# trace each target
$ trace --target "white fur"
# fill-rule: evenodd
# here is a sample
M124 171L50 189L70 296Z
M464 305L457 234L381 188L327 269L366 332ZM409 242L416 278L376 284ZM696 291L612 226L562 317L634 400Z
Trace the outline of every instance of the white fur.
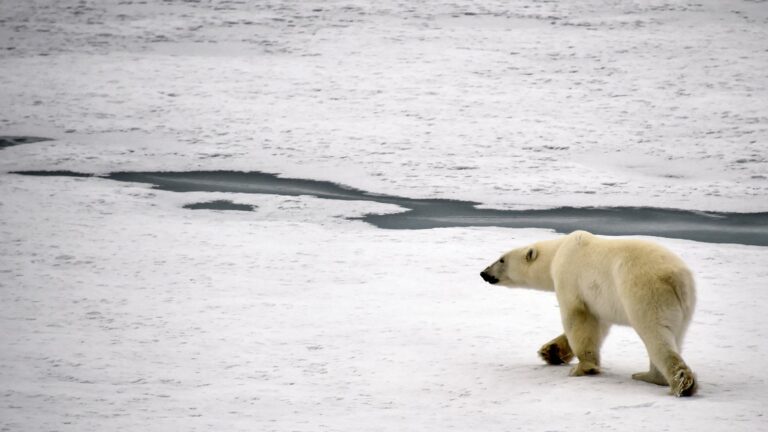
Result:
M575 355L580 361L570 374L577 376L599 373L600 347L612 324L632 325L646 345L651 362L649 372L634 374L633 378L662 385L671 385L674 394L685 397L695 391L695 377L680 355L683 339L693 313L695 302L695 288L692 274L683 261L667 249L655 243L631 239L610 239L598 237L584 231L577 231L558 239L545 241L510 251L483 271L484 279L511 287L526 287L556 292L565 332L543 346L539 352L547 362L555 364L569 361Z

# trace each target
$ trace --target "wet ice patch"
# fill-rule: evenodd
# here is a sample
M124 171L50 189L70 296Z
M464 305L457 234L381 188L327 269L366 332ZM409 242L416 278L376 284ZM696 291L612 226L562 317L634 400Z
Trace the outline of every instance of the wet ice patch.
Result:
M254 205L235 203L229 200L216 200L212 201L202 202L184 205L183 207L187 209L197 210L201 209L212 210L243 211L253 211L258 207Z
M13 146L24 144L28 144L37 142L48 141L52 139L48 138L31 136L0 136L0 149Z

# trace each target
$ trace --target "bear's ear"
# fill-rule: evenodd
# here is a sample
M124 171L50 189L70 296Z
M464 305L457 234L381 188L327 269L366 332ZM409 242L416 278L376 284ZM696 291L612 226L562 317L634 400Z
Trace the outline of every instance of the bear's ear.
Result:
M525 258L527 262L531 262L535 260L538 254L537 249L532 247L528 249L526 253Z

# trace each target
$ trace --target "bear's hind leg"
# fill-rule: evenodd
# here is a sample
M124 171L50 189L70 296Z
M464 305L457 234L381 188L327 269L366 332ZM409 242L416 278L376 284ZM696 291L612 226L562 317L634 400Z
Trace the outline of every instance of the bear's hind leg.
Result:
M651 361L650 367L648 372L642 372L633 374L632 377L633 379L663 386L667 386L669 385L667 381L664 377L662 373L657 369L655 365Z
M546 343L539 349L538 354L545 362L551 365L556 365L567 364L573 359L574 355L567 338L565 334L562 334Z
M646 346L651 361L669 384L672 394L679 397L684 396L690 396L694 394L696 390L696 381L695 376L679 354L677 348L676 339L668 327L661 326L651 329L639 327L635 328Z

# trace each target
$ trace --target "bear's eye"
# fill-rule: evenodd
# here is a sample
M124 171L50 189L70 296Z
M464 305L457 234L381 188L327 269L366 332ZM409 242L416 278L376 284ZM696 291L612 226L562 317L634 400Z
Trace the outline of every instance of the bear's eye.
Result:
M504 258L502 258L498 261L503 264L504 262Z

